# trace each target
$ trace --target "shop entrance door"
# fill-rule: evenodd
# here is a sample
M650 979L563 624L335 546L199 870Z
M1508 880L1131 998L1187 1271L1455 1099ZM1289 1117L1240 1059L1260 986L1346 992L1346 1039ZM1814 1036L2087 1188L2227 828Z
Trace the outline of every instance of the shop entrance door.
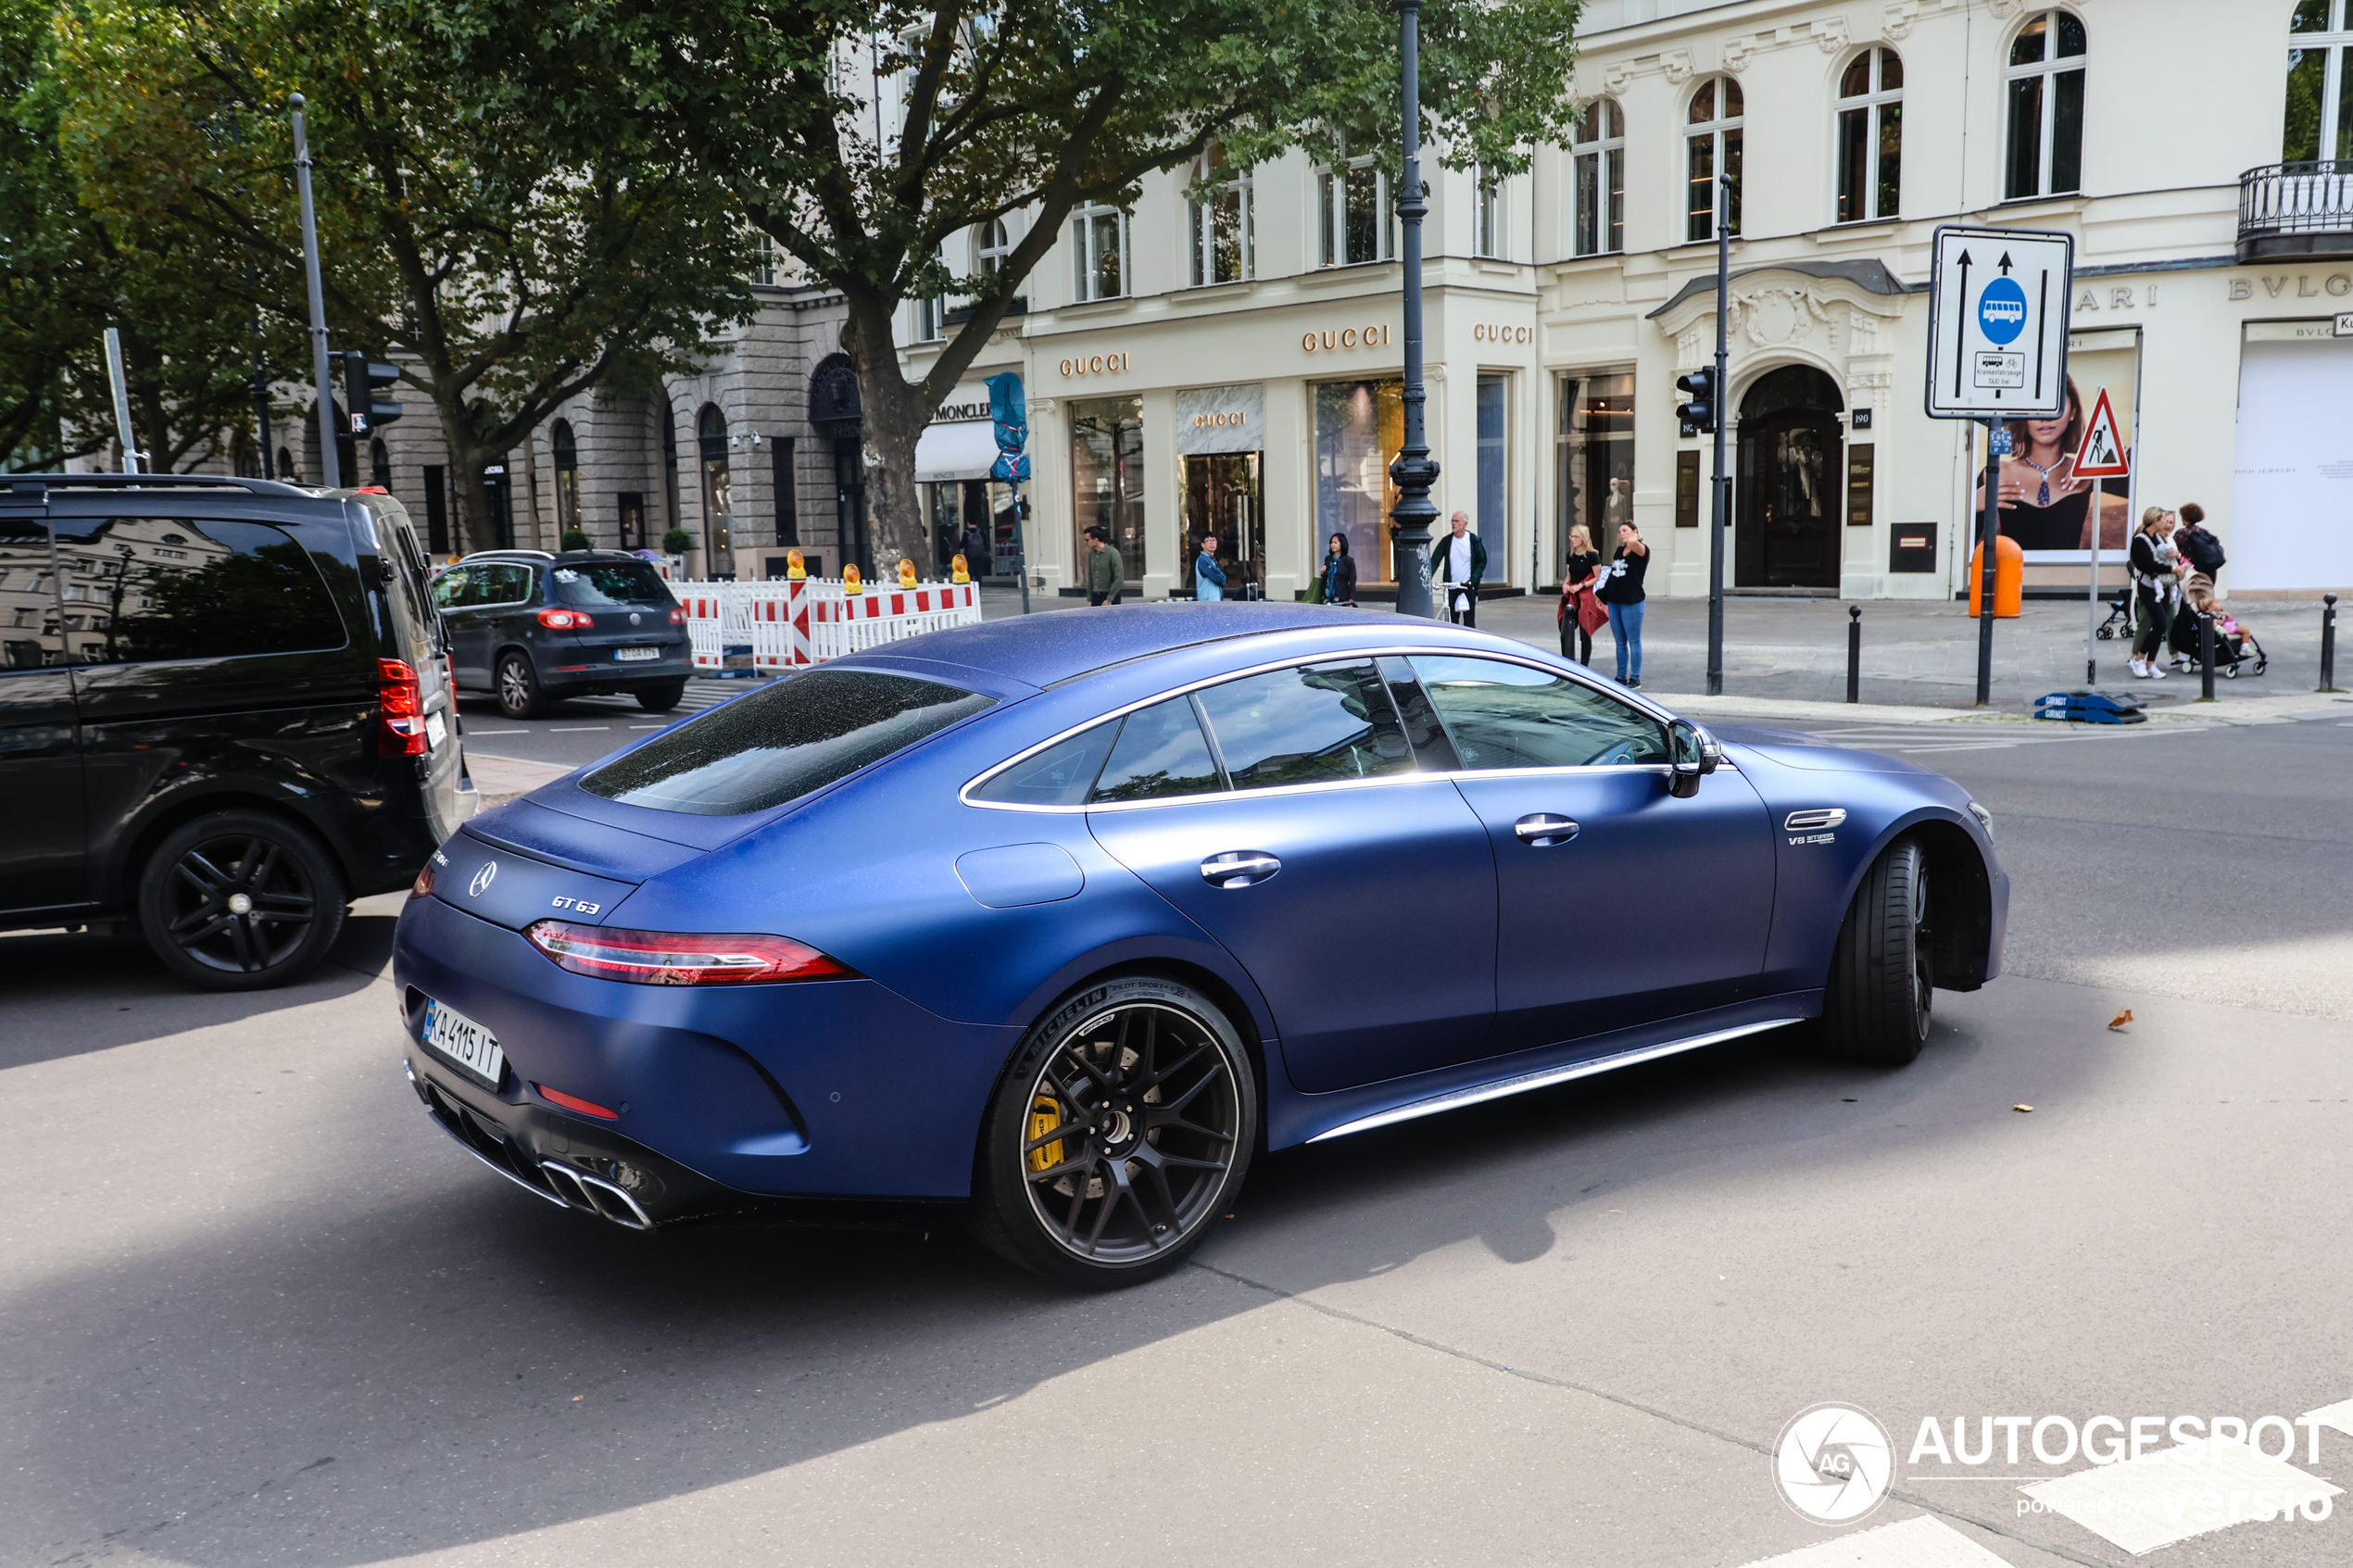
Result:
M1218 539L1218 559L1228 579L1223 594L1228 598L1264 597L1265 545L1261 487L1262 454L1252 451L1183 456L1185 587L1191 588L1190 571L1203 537L1214 533Z
M1840 574L1843 469L1843 440L1837 417L1843 404L1830 376L1810 367L1792 366L1772 372L1758 381L1743 399L1739 437L1735 583L1741 586L1837 587Z

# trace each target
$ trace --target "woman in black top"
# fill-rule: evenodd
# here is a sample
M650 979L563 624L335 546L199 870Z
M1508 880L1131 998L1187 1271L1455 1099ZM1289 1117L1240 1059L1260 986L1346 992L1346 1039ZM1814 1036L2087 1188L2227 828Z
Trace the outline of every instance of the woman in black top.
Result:
M1562 598L1556 613L1563 656L1591 666L1592 633L1585 627L1580 611L1586 599L1595 586L1603 562L1601 555L1592 546L1590 532L1583 523L1573 525L1569 534L1569 552L1562 576Z
M1350 607L1354 606L1357 583L1357 569L1345 534L1336 532L1330 535L1321 574L1322 601L1327 605Z
M1639 530L1629 521L1618 525L1618 548L1599 587L1598 596L1608 608L1610 624L1617 646L1617 680L1629 686L1639 689L1642 659L1641 637L1645 601L1643 583L1651 553Z
M2157 660L2180 600L2180 575L2184 565L2171 541L2171 514L2162 508L2150 507L2130 543L2129 558L2138 625L2129 667L2135 677L2161 679L2166 675Z

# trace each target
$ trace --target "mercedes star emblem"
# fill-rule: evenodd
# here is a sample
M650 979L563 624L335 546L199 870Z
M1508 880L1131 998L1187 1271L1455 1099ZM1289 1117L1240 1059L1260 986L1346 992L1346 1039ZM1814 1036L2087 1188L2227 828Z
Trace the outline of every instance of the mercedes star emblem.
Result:
M496 876L497 868L496 860L491 860L483 864L474 874L469 885L469 896L477 897L490 886Z

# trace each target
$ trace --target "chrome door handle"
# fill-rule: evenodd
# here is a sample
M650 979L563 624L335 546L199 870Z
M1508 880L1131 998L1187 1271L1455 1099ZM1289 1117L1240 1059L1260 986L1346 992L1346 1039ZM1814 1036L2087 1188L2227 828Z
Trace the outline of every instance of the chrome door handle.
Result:
M1256 851L1229 851L1209 857L1202 861L1200 869L1203 879L1214 886L1231 889L1246 887L1271 878L1281 869L1281 861L1273 855Z
M1532 847L1544 847L1566 843L1574 838L1580 830L1578 822L1567 817L1550 813L1533 813L1521 818L1515 823L1515 833L1521 842Z

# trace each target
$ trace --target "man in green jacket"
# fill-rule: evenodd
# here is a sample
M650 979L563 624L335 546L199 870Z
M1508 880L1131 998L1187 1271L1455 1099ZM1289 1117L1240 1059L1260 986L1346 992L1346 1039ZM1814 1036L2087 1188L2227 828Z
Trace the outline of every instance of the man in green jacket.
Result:
M1099 524L1087 528L1088 551L1086 584L1090 607L1121 603L1126 575L1124 558L1120 551L1110 545L1107 531Z
M1458 624L1476 626L1477 591L1487 566L1487 551L1482 540L1469 530L1470 518L1459 509L1451 518L1452 533L1437 541L1431 550L1430 575L1433 584L1444 584L1449 619Z

